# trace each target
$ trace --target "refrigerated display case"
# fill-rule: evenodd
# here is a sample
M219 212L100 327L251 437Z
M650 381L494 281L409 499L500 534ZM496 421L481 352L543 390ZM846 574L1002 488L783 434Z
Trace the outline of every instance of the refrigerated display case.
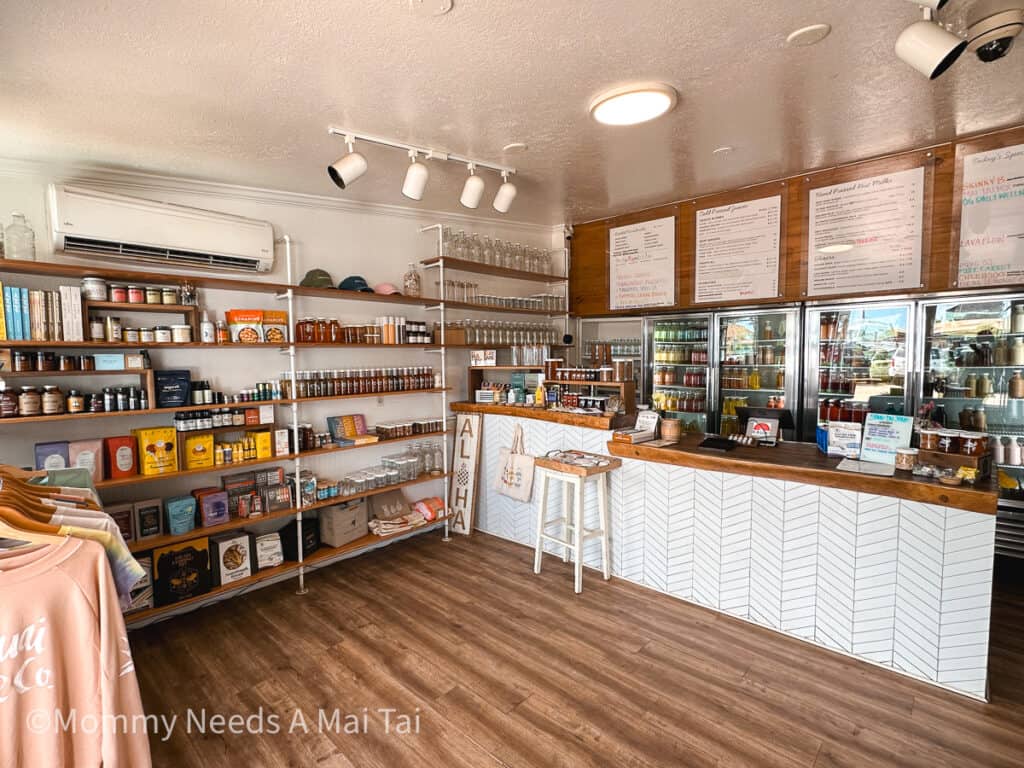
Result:
M720 435L729 435L739 432L738 408L749 407L795 410L799 385L799 308L769 310L722 312L715 315L718 343L715 369L714 411ZM783 432L784 439L794 439L792 432Z
M645 319L646 361L650 405L665 417L681 419L684 432L707 432L708 419L711 348L710 330L712 318L711 314L696 314L653 317Z
M638 402L646 402L649 390L645 389L643 350L643 320L639 318L601 318L578 320L577 334L579 357L579 366L584 367L600 367L613 364L615 359L627 359L632 361Z
M863 423L868 411L911 415L911 388L908 381L908 351L912 349L912 326L913 304L908 302L867 303L808 307L806 311L803 427L802 438L810 442L815 439L817 425L833 419Z
M1024 372L1024 293L1001 296L970 296L920 303L920 414L949 428L987 434L992 439L993 471L998 481L1000 497L996 526L996 553L1024 559Z

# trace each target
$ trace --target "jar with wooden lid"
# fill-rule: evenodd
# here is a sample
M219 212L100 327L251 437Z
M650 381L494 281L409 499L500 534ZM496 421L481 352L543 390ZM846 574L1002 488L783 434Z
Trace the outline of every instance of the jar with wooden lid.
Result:
M41 397L37 387L29 385L21 386L21 391L18 397L18 408L20 416L37 416L41 414Z

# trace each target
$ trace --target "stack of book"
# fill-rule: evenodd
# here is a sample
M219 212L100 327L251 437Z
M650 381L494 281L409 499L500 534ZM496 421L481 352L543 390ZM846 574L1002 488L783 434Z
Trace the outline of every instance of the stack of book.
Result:
M0 340L23 341L84 341L83 307L80 286L61 286L56 290L31 289L23 287L4 285L0 283L4 302L0 306Z

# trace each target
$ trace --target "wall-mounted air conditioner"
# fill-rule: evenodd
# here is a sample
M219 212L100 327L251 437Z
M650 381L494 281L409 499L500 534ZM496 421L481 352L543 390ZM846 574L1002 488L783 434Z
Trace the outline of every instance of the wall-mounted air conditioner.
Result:
M96 255L134 262L149 262L178 267L255 272L270 272L274 261L273 227L267 222L173 204L134 198L66 184L50 184L48 192L48 207L55 250L72 255Z

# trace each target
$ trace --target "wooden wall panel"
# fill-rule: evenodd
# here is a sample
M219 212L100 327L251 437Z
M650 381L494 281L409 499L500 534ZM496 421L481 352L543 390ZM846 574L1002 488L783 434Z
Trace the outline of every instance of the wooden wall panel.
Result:
M807 248L807 201L810 188L926 165L926 193L921 287L912 292L934 292L955 289L959 249L960 183L963 155L1024 142L1024 126L947 143L798 176L732 191L688 199L675 204L576 226L572 249L570 289L572 312L582 316L605 316L614 314L608 308L608 228L677 214L677 306L624 314L648 314L697 308L693 301L693 274L695 255L695 213L697 209L768 196L780 186L785 186L783 242L785 246L780 265L780 283L783 295L776 301L742 302L746 305L793 302L806 299Z

